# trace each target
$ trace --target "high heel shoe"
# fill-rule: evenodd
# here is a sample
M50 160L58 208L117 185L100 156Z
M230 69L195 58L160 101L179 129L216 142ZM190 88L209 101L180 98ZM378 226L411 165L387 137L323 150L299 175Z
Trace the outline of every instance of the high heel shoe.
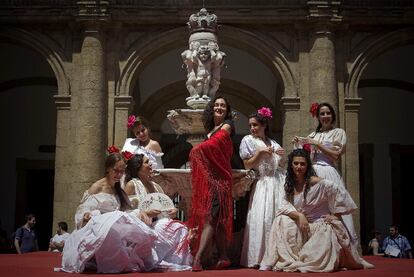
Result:
M214 267L215 270L221 270L229 268L231 266L231 262L229 260L223 259L221 260L219 260Z
M192 271L194 272L198 272L203 271L202 265L199 263L194 263L192 266Z

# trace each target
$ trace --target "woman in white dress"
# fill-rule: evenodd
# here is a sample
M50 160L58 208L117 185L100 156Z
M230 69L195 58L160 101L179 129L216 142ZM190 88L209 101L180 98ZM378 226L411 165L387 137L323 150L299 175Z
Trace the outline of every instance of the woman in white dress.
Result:
M330 272L343 269L361 269L374 267L360 257L356 247L352 244L348 233L340 218L354 211L357 207L349 194L342 185L335 184L331 181L317 177L311 165L309 155L304 149L296 149L289 156L285 187L285 198L273 223L267 248L261 266L261 270L270 270L312 272Z
M120 186L120 179L124 173L126 165L121 153L111 153L106 159L105 166L106 176L94 183L84 194L75 216L77 229L69 237L66 241L63 251L62 266L59 270L67 272L82 272L86 269L95 269L99 273L112 273L146 271L153 269L159 258L153 249L156 233L139 218L144 219L144 215L132 210L128 198Z
M249 116L249 120L250 134L245 136L242 140L240 146L240 156L243 160L246 169L253 169L258 172L259 178L253 187L250 196L242 250L240 264L247 267L258 267L262 261L271 227L275 216L276 211L282 200L283 194L284 174L283 169L279 168L280 163L284 155L284 151L278 143L269 137L269 122L271 118L271 111L267 108L263 108Z
M127 138L122 149L122 152L126 151L130 152L134 154L143 154L147 156L150 160L153 169L160 169L164 168L162 160L163 153L159 143L151 138L150 135L151 134L148 122L144 117L131 115L129 116L127 125L132 131L136 138Z
M189 245L186 241L188 237L188 229L184 224L177 220L171 220L176 217L177 209L173 208L162 212L159 210L140 211L153 222L151 226L157 235L154 248L161 263L156 266L156 268L172 271L191 270L192 258ZM142 154L137 154L127 162L126 179L127 183L124 189L130 200L133 207L136 209L149 193L164 193L161 187L157 184L149 179L152 171L151 165L148 158Z
M346 134L344 130L340 128L335 128L336 115L332 106L328 103L320 103L322 104L313 103L311 109L312 115L318 119L318 125L315 131L310 134L306 139L302 141L296 136L292 141L306 143L312 145L313 159L312 157L313 167L317 175L322 178L329 180L344 187L346 187L344 182L339 173L336 167L346 149ZM352 215L344 215L342 218L354 244L358 246L358 236L355 230Z

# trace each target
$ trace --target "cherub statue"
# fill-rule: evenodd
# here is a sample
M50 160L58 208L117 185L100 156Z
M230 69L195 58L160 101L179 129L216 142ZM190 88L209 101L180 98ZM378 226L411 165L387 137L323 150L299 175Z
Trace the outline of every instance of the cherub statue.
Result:
M217 43L211 42L207 45L201 45L197 40L190 43L190 49L185 51L181 54L187 69L187 80L186 85L191 97L195 98L204 97L214 97L215 94L219 87L220 81L220 69L223 64L225 54L218 50Z

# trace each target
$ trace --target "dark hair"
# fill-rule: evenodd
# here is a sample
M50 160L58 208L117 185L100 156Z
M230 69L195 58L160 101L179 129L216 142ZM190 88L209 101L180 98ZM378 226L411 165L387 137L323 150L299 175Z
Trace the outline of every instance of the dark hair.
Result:
M35 214L30 213L30 214L25 215L25 217L26 221L27 221L31 220L36 217Z
M129 182L131 179L139 177L138 176L138 172L141 167L143 163L143 159L144 155L142 154L135 154L134 157L127 162L126 175L125 179L125 183Z
M398 226L394 225L390 226L390 228L394 228L396 232L397 231L398 233L399 230Z
M248 118L248 119L253 118L255 118L263 127L265 124L265 135L266 137L270 137L270 130L269 126L270 122L268 118L263 116L260 114L256 112L250 114Z
M322 126L321 121L320 123L319 117L320 109L323 107L328 107L329 111L330 110L332 117L332 124L334 124L336 120L336 115L335 111L332 106L328 103L327 102L323 102L318 105L317 111L318 125L316 129L316 133L319 132Z
M121 187L120 182L116 182L114 186L115 192L119 199L120 203L120 210L123 211L132 208L128 197L125 192ZM120 153L110 153L112 154L108 155L105 161L105 173L108 174L109 170L110 169L114 167L117 162L121 160L125 162L125 160L122 154Z
M142 116L136 116L135 122L132 129L133 130L137 127L141 125L145 127L146 129L150 130L149 123L146 118L145 118Z
M306 197L307 193L310 188L309 182L311 177L316 175L316 174L312 166L312 163L309 156L308 152L303 149L294 149L288 156L288 164L287 171L284 188L286 196L286 200L293 203L294 192L295 184L296 184L295 175L292 168L292 165L294 157L304 157L307 163L307 168L305 174L305 183L304 198L306 203Z
M63 222L59 222L58 225L60 228L66 232L67 232L68 228L68 227L67 223L62 221Z
M227 112L225 118L225 120L230 119L232 119L232 112L231 107L228 101L225 97L221 96L216 96L211 100L209 101L203 113L202 120L205 130L208 134L214 127L214 105L216 100L218 99L222 99L226 102Z

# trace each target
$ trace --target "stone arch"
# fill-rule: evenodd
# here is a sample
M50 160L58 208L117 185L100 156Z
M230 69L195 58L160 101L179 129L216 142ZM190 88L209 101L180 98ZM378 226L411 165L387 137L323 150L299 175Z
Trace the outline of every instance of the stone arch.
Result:
M43 56L51 67L57 80L58 90L58 95L70 95L70 86L67 74L65 69L64 62L68 60L63 51L56 43L39 32L34 30L29 30L11 27L4 27L0 29L0 40L14 43L29 47Z
M393 48L407 44L414 43L414 28L407 28L394 31L384 35L377 39L373 41L367 46L365 51L358 55L353 64L350 70L349 76L345 92L346 98L358 98L358 86L360 78L365 69L370 62L383 53Z
M140 112L151 122L151 128L157 133L166 117L160 116L158 115L167 115L167 111L184 105L187 94L184 88L185 86L185 80L175 82L160 89L148 98L139 108ZM266 106L271 108L274 110L272 103L258 91L244 84L234 80L222 79L220 90L226 91L226 96L232 104L232 108L233 108L246 115L246 116L261 106ZM281 131L282 127L281 117L274 117L281 120L272 125L272 129ZM255 97L251 97L251 95L255 95Z
M282 85L283 96L290 96L297 97L297 91L293 71L290 67L287 59L284 54L284 47L274 41L253 32L230 26L223 26L220 31L219 35L219 39L227 44L235 46L237 48L245 50L268 66L277 79L281 81ZM122 67L119 80L116 91L116 95L131 95L135 82L143 68L155 57L160 54L172 49L187 45L188 35L184 27L179 27L165 32L161 32L154 36L148 39L139 39L131 46L125 55L125 65Z

